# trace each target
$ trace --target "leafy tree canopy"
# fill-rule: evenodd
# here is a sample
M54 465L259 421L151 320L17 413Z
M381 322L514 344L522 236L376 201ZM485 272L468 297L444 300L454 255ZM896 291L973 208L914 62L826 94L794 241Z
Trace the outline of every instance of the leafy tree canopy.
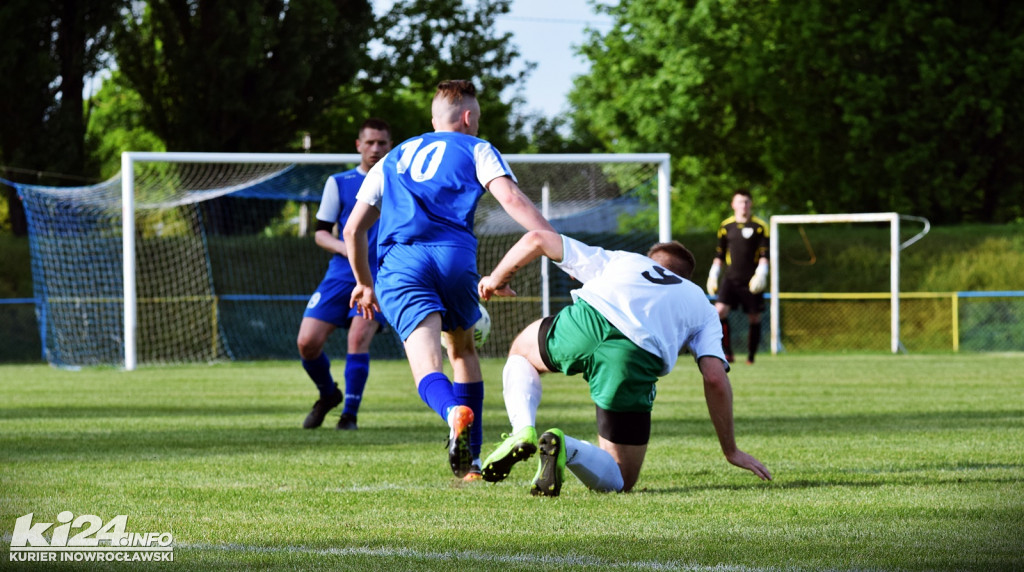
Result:
M170 150L241 152L279 151L298 144L296 134L313 123L340 86L350 82L365 63L364 48L374 18L367 0L230 0L211 2L196 0L150 0L144 3L135 3L118 28L115 38L117 65L127 85L141 96L143 125L161 139Z
M152 132L143 127L146 110L140 94L127 85L122 73L115 70L102 84L99 91L90 101L91 110L86 137L86 145L91 151L90 158L94 170L105 180L117 175L121 166L121 153L128 150L135 151L166 151L165 143Z
M391 123L396 142L432 129L430 121L430 102L437 84L445 79L470 79L476 85L482 110L480 136L489 140L504 152L512 152L523 148L528 143L524 134L525 124L515 113L524 103L520 86L534 66L529 63L519 72L510 71L513 63L520 55L510 33L499 34L495 29L496 18L508 13L510 0L482 0L475 2L444 0L400 0L375 23L369 48L370 59L356 82L341 89L321 128L324 132L347 134L333 150L349 152L360 122L367 116L380 116Z
M1011 221L1024 216L1024 105L1017 86L1024 84L1024 9L1011 2L965 3L949 0L924 3L911 0L856 2L804 0L786 3L743 0L623 0L613 7L597 5L616 21L605 35L593 31L581 51L592 63L591 73L577 79L571 94L576 129L604 143L606 150L629 152L667 151L673 155L675 221L680 228L715 225L728 212L728 198L737 186L753 187L758 205L769 212L824 212L891 211L925 216L937 223Z
M95 174L86 167L87 151L84 146L86 116L83 112L83 95L84 80L106 66L111 27L126 0L83 0L76 2L56 0L5 0L0 7L0 77L4 77L4 94L0 101L0 177L10 181L63 185L95 181ZM11 186L1 185L7 214L0 223L0 228L21 236L27 233L27 224L22 206Z

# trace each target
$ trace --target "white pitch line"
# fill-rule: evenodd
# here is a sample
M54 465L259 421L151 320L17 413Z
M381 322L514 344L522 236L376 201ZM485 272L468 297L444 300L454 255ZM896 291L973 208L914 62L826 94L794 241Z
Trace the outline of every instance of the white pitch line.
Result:
M688 564L677 561L652 561L614 562L588 556L561 556L526 554L501 555L472 551L444 552L426 552L408 548L382 548L360 547L336 548L314 548L302 546L252 546L237 544L182 544L176 543L174 547L189 550L216 550L228 552L271 553L294 553L339 556L397 557L439 561L472 560L487 564L534 564L550 566L582 566L634 570L667 570L691 572L761 572L765 570L784 570L780 568L764 569L730 565L721 565L709 566Z
M399 557L438 561L471 560L487 564L533 564L549 566L581 566L631 570L667 570L689 572L778 572L786 570L798 570L798 568L753 568L735 565L720 565L711 566L688 564L677 561L638 561L614 562L588 556L560 556L529 554L502 555L471 551L445 552L426 552L408 548L382 548L360 547L336 548L315 548L303 546L253 546L233 543L218 544L174 543L173 549L251 553L290 553L340 556ZM10 545L13 536L8 532L0 540L3 544Z

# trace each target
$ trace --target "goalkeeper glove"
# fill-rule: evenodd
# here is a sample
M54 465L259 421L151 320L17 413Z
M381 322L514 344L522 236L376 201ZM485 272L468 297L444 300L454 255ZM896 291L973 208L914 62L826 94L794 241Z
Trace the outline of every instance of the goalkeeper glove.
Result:
M712 264L706 287L709 295L715 295L718 288L720 269L720 265Z
M754 274L748 284L751 293L755 294L759 294L763 292L767 285L767 280L769 268L766 261L762 260L759 264Z

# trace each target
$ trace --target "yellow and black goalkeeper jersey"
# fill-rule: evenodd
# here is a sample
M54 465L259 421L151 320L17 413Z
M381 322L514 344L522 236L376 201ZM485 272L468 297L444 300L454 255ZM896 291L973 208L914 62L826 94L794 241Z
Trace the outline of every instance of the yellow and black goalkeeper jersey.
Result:
M769 228L765 221L753 215L746 223L738 222L734 216L724 220L721 224L717 234L718 242L716 249L716 257L722 260L728 267L726 271L726 278L735 280L748 281L753 276L760 258L769 256Z

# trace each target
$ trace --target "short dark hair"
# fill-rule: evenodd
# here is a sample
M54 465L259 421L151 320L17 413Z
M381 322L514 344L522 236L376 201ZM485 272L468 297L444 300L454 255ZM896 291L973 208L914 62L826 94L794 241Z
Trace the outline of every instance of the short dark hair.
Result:
M358 135L360 136L365 129L373 129L387 132L390 137L391 133L391 128L387 121L383 119L375 117L370 117L363 122L359 128Z
M746 197L752 200L752 195L750 190L742 187L737 189L733 192L733 196L737 195L741 195Z
M474 84L469 80L444 80L439 83L434 98L442 97L447 101L455 105L461 105L463 98L475 98L477 92Z
M691 280L696 264L694 256L686 247L677 241L655 243L647 252L647 256L658 262L669 270L681 277Z

